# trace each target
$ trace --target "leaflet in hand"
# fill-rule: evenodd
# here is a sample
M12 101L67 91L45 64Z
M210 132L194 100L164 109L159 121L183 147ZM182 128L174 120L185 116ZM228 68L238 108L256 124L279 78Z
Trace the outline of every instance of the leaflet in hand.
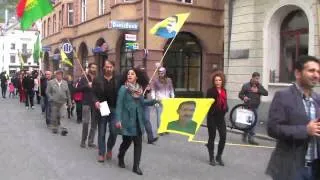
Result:
M103 101L105 102L100 103L100 110L101 116L107 116L111 113L108 105L107 101Z

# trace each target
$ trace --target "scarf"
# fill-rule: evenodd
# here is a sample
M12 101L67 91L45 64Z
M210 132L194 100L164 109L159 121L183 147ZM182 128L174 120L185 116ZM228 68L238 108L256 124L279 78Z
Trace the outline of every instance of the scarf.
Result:
M126 81L125 86L128 90L131 95L135 98L141 98L139 97L143 94L143 90L141 86L137 83L134 84L127 82Z
M220 110L225 111L226 111L227 107L227 104L226 93L225 89L221 89L220 93L218 90L218 95L219 93L217 100L217 106Z

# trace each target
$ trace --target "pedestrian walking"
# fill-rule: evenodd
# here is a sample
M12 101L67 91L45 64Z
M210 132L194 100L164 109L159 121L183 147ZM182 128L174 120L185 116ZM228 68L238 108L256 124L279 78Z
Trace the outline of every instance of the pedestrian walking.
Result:
M114 62L109 60L105 60L103 68L103 76L95 78L92 84L93 96L93 101L95 105L96 111L97 111L96 116L98 124L98 145L99 151L98 162L104 162L106 157L107 161L108 160L112 159L112 150L116 142L115 123L115 111L118 93L120 85L119 78L115 73L115 66ZM100 107L100 103L107 102L111 113L107 116L101 116ZM106 147L106 138L107 124L109 129L109 135L107 143L107 150Z
M7 76L6 71L5 71L1 73L0 78L1 83L2 97L5 98L6 98L7 87L8 85L8 80L9 78Z
M40 86L40 83L38 77L39 75L37 71L35 71L33 72L34 84L34 92L36 97L37 103L38 104L40 104L41 98L39 90Z
M218 71L213 74L212 79L212 87L207 90L207 98L211 98L215 99L215 101L210 108L207 115L207 123L208 133L209 137L208 142L206 145L209 153L209 157L210 165L215 166L217 161L218 165L224 166L224 163L222 159L222 156L226 141L226 128L225 115L228 110L227 97L227 93L225 87L225 76L222 72ZM214 150L216 134L217 129L219 134L219 141L216 159L214 157Z
M139 175L143 174L139 166L141 157L142 147L142 137L145 128L145 124L144 105L153 105L159 101L153 100L145 100L143 96L143 88L140 84L145 84L146 81L143 76L141 72L137 69L131 69L126 71L124 75L124 82L119 91L118 96L116 110L116 121L117 119L116 127L121 128L121 132L123 139L119 149L118 160L119 158L119 167L125 168L124 157L126 152L130 146L133 141L134 147L134 155L133 172Z
M19 76L18 85L19 97L20 103L25 103L26 99L25 91L23 86L23 82L24 76L25 76L23 72L20 72Z
M26 100L25 103L26 109L29 109L31 105L31 109L34 109L34 86L35 86L34 82L34 78L28 70L26 74L26 75L23 80L22 85L23 83L23 88L26 96Z
M150 120L150 107L146 106L144 106L145 116L146 121L145 125L146 135L147 133L148 144L154 144L158 139L158 137L154 137L153 132L152 126ZM146 92L144 96L145 99L148 99L148 95L149 97L151 93L151 89L148 83L142 85L144 92L146 89ZM149 78L146 71L144 66L141 65L137 67L142 73L142 74L146 80L146 82L149 82Z
M71 75L67 75L66 79L68 86L71 98L71 106L69 107L67 107L67 113L68 119L71 119L72 115L73 117L74 105L74 99L73 99L75 91L75 87L73 85L73 80Z
M15 88L12 82L10 83L9 84L9 98L14 98L15 96Z
M47 127L49 127L50 123L51 115L51 111L50 104L48 98L47 94L46 96L46 91L48 83L52 78L52 72L50 71L45 71L45 76L41 78L41 82L40 80L41 86L41 90L40 94L42 97L42 113L45 113L45 118Z
M85 148L86 146L86 142L88 139L88 147L95 148L96 146L94 143L94 139L97 127L97 111L94 106L94 102L92 86L92 81L94 81L97 75L97 65L94 63L90 63L88 66L88 72L86 76L83 75L79 80L79 81L76 87L76 94L82 97L74 97L78 100L76 101L81 101L82 105L82 135L80 145L80 147ZM90 132L89 129L89 123L90 125ZM99 138L98 136L98 140L99 142Z
M243 85L241 90L239 93L239 98L244 101L244 102L252 111L257 112L260 102L261 96L268 96L268 92L260 83L260 75L258 72L254 72L250 81L251 82L246 83ZM256 145L260 145L254 139L255 131L255 127L253 127L247 131L246 130L243 134L242 140L244 143L248 142L249 144ZM258 117L256 117L256 121L258 121Z
M152 99L158 100L160 101L164 98L173 98L175 97L173 85L171 78L167 77L166 73L166 69L164 67L160 67L158 71L158 78L153 81L151 87L151 95ZM157 118L157 128L159 128L160 124L160 118L162 111L162 107L160 104L156 104L155 107ZM164 134L159 134L162 135Z
M320 62L316 57L310 56L301 56L295 63L295 74L296 82L291 86L281 91L276 92L270 106L267 127L268 135L278 140L271 157L267 169L267 173L275 180L320 180L320 133L320 97L318 93L314 92L314 88L318 83L320 79Z
M82 77L79 77L75 83L74 89L75 87L75 93L73 95L73 99L75 103L76 107L76 111L77 121L78 124L82 123L83 115L83 92L79 91L78 93L77 89L79 89L80 82Z
M61 126L61 111L66 103L69 108L71 105L71 99L69 90L67 82L63 79L63 71L58 69L55 73L55 79L49 81L48 84L46 91L46 95L47 95L51 110L51 119L50 125L52 129L52 133L57 134L61 129L61 135L67 135L67 131L64 127L60 128Z

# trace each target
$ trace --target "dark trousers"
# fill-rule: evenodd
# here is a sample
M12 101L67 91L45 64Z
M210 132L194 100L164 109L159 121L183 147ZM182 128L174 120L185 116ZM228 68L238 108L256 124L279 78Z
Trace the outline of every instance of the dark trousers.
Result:
M51 115L51 103L48 102L48 98L47 96L43 96L43 102L44 100L43 104L44 102L43 108L43 112L45 112L45 117L47 126L48 125L50 125Z
M110 112L112 113L108 116L100 117L102 116L98 115L98 140L99 154L100 156L104 156L106 152L106 139L107 123L108 125L109 131L109 135L107 143L107 152L111 152L116 142L117 134L116 136L115 127L115 114L114 112Z
M29 107L29 102L30 104L30 106L33 107L34 105L33 98L34 100L34 91L32 90L26 90L25 92L26 96L26 100L25 103L26 107Z
M210 159L213 158L214 152L214 144L216 136L216 130L218 130L219 135L220 139L219 140L217 156L221 156L223 152L225 146L226 140L226 125L225 121L224 116L208 116L207 121L207 125L209 137L208 142L208 147Z
M2 97L5 98L6 96L7 86L1 86L2 93Z
M76 101L76 108L77 120L78 122L82 122L82 115L83 113L82 112L82 108L83 104L82 106L82 101Z
M35 91L37 102L37 104L40 104L41 98L39 91Z
M119 151L119 156L118 154L119 159L123 159L125 155L126 152L130 146L133 141L134 145L134 162L133 166L134 168L139 167L141 157L142 149L142 135L138 135L140 136L123 136L123 140L120 146Z

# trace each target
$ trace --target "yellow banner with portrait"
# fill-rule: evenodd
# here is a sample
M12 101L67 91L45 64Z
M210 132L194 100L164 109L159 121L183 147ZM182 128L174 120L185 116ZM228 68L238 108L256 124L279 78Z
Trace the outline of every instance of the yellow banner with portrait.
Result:
M207 114L209 109L213 103L215 99L195 98L170 98L161 100L162 107L160 127L159 126L158 133L170 132L184 135L189 137L189 141L193 140L193 138L197 132Z

